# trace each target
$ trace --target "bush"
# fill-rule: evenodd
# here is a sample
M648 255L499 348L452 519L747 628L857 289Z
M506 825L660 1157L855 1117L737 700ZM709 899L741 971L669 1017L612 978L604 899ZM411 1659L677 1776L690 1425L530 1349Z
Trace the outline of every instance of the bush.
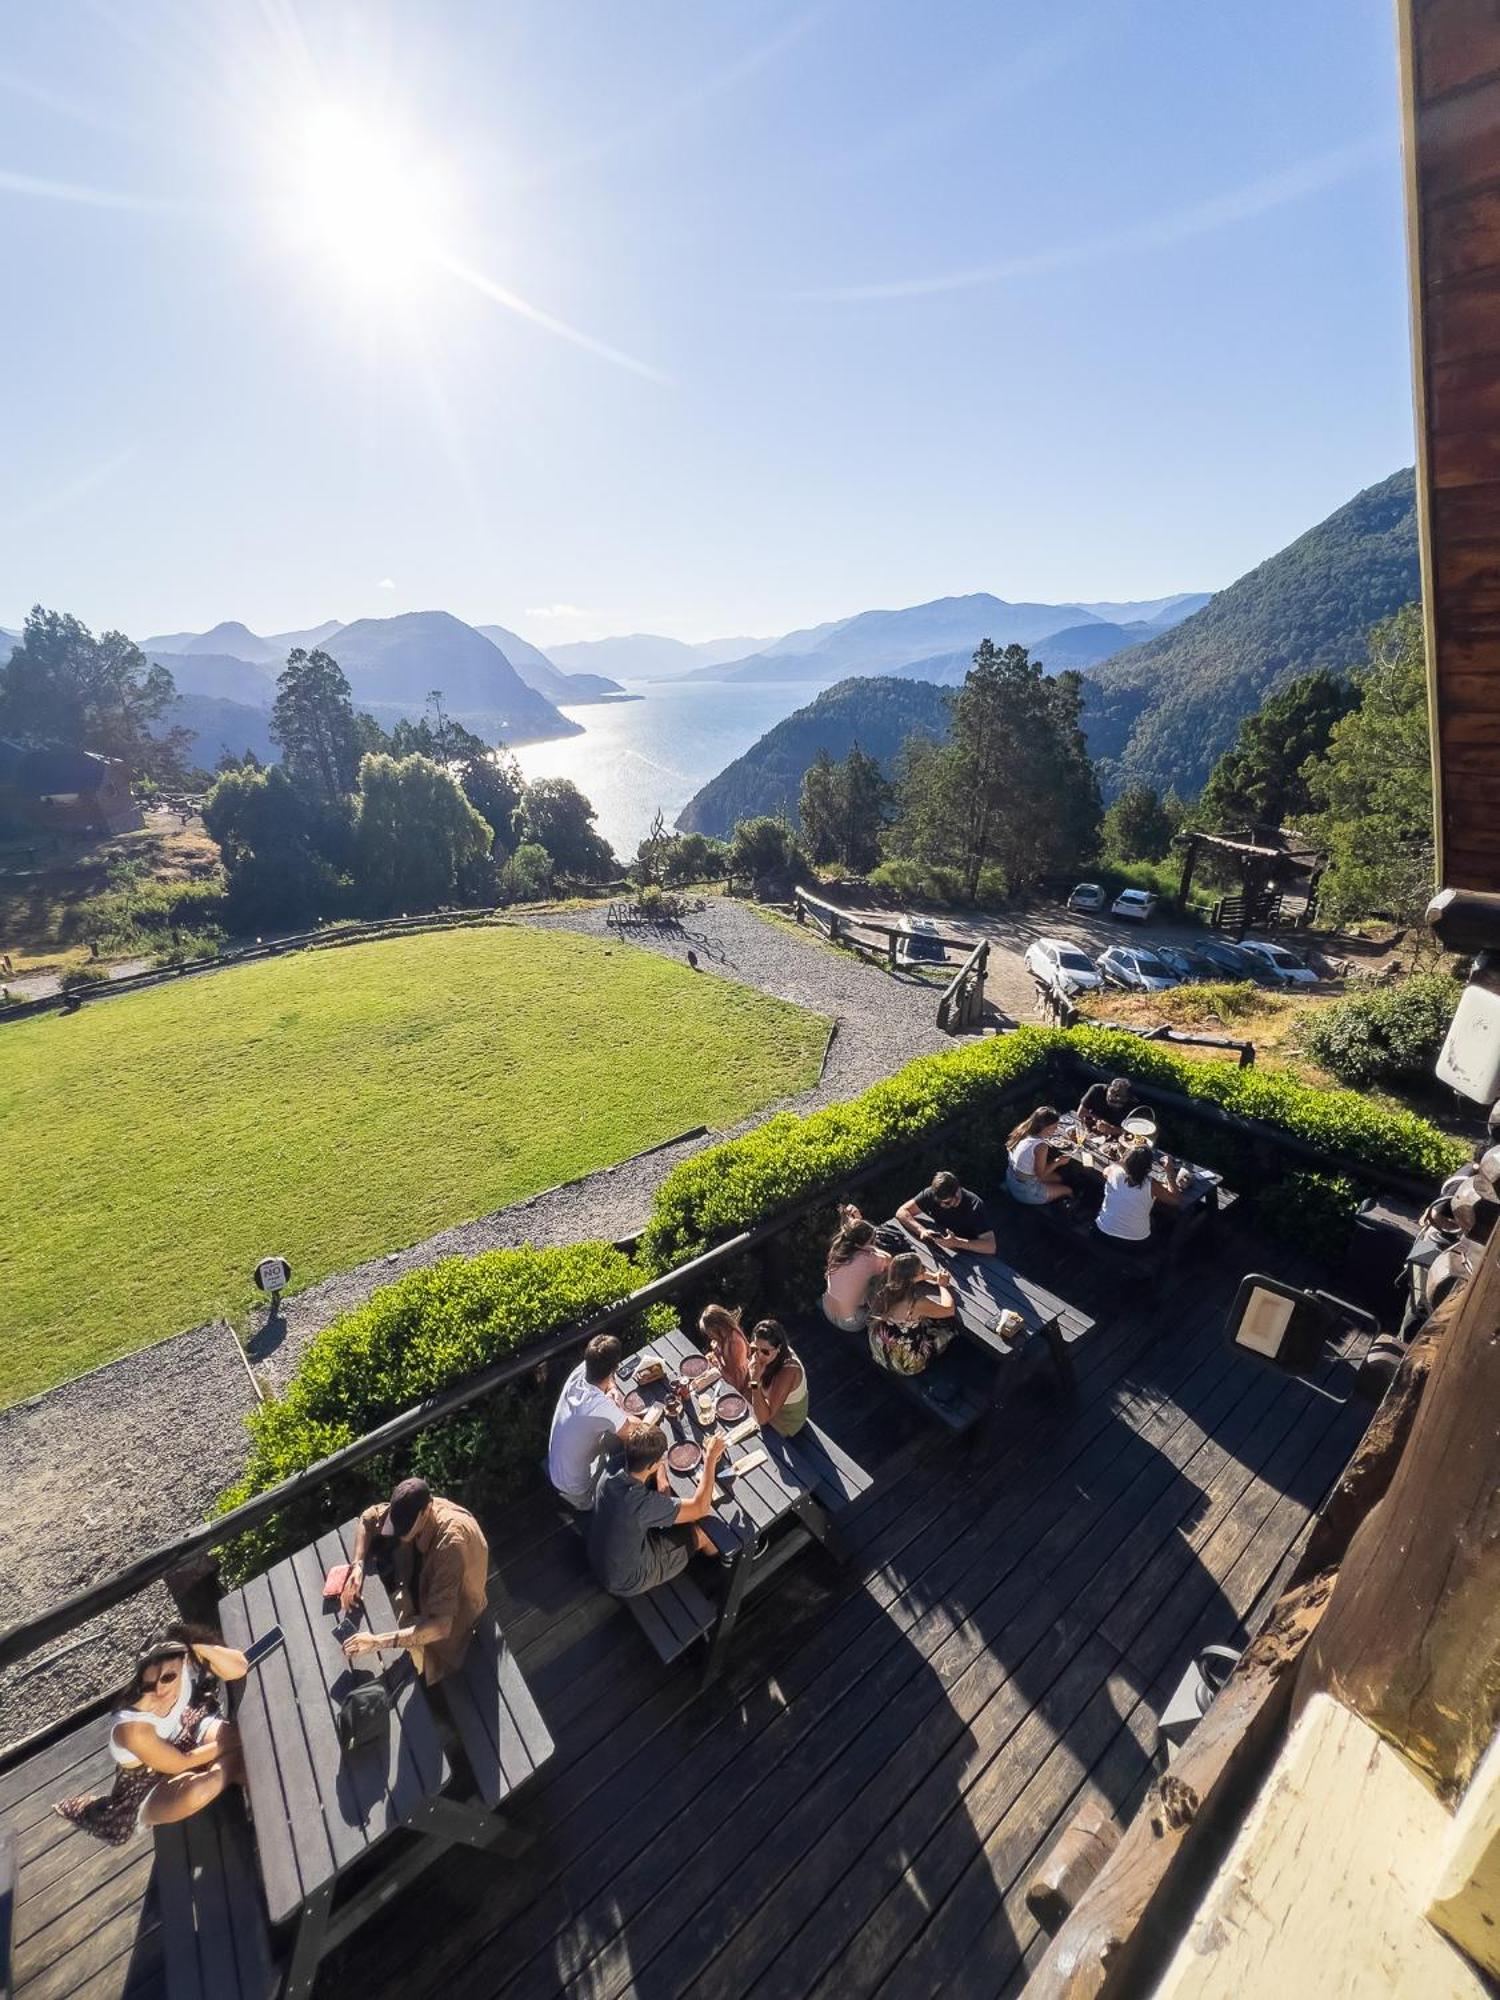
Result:
M362 1305L315 1336L283 1394L250 1415L250 1462L242 1479L219 1500L224 1512L345 1446L402 1410L571 1323L587 1320L627 1296L640 1280L629 1258L602 1242L561 1248L502 1250L442 1262L378 1290ZM492 1503L532 1473L543 1446L549 1404L543 1391L509 1391L477 1413L463 1413L422 1433L410 1446L359 1470L236 1543L231 1560L237 1574L249 1574L283 1548L296 1546L389 1487L402 1468L414 1469L468 1505ZM621 1338L643 1339L676 1322L669 1308L642 1313Z
M1412 975L1395 986L1352 993L1309 1016L1303 1030L1303 1044L1310 1057L1349 1085L1430 1083L1434 1065L1462 991L1461 982L1444 973Z
M224 923L227 897L222 879L163 881L148 878L131 870L121 870L110 889L86 901L68 916L67 935L94 939L110 949L159 947L163 938L174 931L205 934L220 932Z
M1291 1172L1255 1191L1253 1205L1258 1220L1269 1233L1331 1262L1341 1258L1346 1250L1362 1195L1358 1185L1351 1177L1309 1170Z
M794 885L808 879L812 871L792 829L783 821L768 815L737 822L727 851L725 865L730 875L746 878L761 892L773 897L786 896Z
M927 864L907 858L893 858L882 863L867 877L871 886L882 890L903 901L954 904L966 900L962 874L960 869ZM981 870L981 885L986 874L1001 875L1001 870Z
M106 967L94 964L85 964L67 969L61 976L59 984L63 993L105 984L110 979Z
M552 886L553 863L546 849L533 842L524 842L505 861L500 871L500 890L507 902L539 901L549 894Z
M966 1136L943 1144L956 1169L972 1163L997 1179L1005 1121L997 1115L1004 1098L1029 1081L1041 1096L1049 1064L1072 1053L1105 1069L1275 1127L1357 1163L1420 1179L1438 1180L1467 1157L1462 1146L1413 1113L1385 1109L1352 1092L1319 1089L1282 1073L1240 1069L1231 1063L1187 1061L1125 1032L1085 1028L1063 1031L1025 1028L946 1054L922 1057L848 1102L804 1115L784 1113L745 1135L695 1155L670 1172L660 1187L637 1254L649 1274L657 1276L785 1207L823 1192L832 1198L853 1174L891 1149L919 1141L962 1115ZM1252 1141L1205 1120L1193 1133L1192 1154L1241 1186L1252 1176Z

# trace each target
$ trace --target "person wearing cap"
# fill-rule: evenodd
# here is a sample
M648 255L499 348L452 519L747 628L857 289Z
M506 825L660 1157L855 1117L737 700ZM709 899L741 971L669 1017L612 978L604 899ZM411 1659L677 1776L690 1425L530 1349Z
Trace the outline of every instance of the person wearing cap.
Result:
M357 1632L344 1642L344 1654L351 1659L370 1652L404 1650L412 1654L417 1669L430 1685L463 1664L474 1627L485 1610L489 1547L479 1524L467 1509L432 1494L425 1479L411 1478L397 1484L388 1502L374 1504L359 1518L352 1566L340 1602L347 1615L360 1601L368 1559L373 1560L399 1593L403 1622L389 1633Z

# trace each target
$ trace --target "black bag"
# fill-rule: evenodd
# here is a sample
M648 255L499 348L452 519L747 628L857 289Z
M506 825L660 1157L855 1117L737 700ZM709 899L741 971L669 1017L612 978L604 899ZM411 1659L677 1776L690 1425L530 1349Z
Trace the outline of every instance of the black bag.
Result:
M338 1714L339 1741L345 1753L350 1754L368 1745L386 1743L389 1731L390 1701L386 1689L378 1680L368 1680L357 1685L341 1702Z

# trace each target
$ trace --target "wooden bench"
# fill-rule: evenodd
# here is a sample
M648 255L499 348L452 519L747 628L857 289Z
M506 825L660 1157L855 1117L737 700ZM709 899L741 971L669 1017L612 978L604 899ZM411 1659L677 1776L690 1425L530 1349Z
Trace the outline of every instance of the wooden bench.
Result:
M252 1855L249 1831L239 1797L231 1794L183 1822L158 1828L155 1833L155 1879L160 1903L168 2000L269 2000L280 1991L281 1975L273 1960L268 1923Z
M921 1410L960 1437L974 1432L993 1407L995 1395L994 1366L965 1341L956 1337L945 1352L919 1374L908 1376L877 1369L878 1378L894 1387Z
M699 1639L709 1637L718 1619L719 1608L686 1572L646 1593L621 1599L665 1665L674 1662Z
M816 1496L829 1513L836 1515L845 1511L873 1487L873 1477L816 1424L809 1419L791 1441L797 1455L816 1478Z
M501 1631L497 1611L491 1605L475 1629L462 1668L438 1684L458 1736L481 1802L492 1810L517 1793L552 1755L555 1745L516 1660Z

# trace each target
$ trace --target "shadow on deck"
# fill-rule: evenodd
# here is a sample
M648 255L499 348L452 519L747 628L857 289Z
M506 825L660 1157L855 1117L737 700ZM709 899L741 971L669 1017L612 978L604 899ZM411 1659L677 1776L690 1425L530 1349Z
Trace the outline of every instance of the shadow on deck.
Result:
M1353 1369L1339 1364L1321 1389L1259 1368L1228 1351L1221 1330L1236 1281L1251 1267L1310 1283L1327 1275L1231 1226L1219 1252L1131 1291L1012 1212L1002 1218L1001 1253L1098 1319L1071 1406L1040 1376L972 1453L933 1431L873 1373L860 1345L812 1320L796 1328L819 1421L876 1475L876 1489L840 1524L853 1558L843 1573L812 1551L747 1605L724 1681L700 1694L694 1661L663 1671L625 1613L589 1584L579 1542L540 1493L493 1527L502 1620L559 1747L520 1815L538 1838L520 1862L459 1849L326 1962L318 1990L474 1996L728 2000L1014 1994L1045 1946L1021 1899L1029 1866L1086 1795L1129 1815L1147 1783L1155 1718L1196 1645L1242 1638L1355 1444L1368 1412L1347 1397ZM15 1834L20 1867L15 2000L157 1994L162 1980L148 1845L104 1850L47 1813L52 1799L107 1779L98 1723L0 1781L0 1823Z

